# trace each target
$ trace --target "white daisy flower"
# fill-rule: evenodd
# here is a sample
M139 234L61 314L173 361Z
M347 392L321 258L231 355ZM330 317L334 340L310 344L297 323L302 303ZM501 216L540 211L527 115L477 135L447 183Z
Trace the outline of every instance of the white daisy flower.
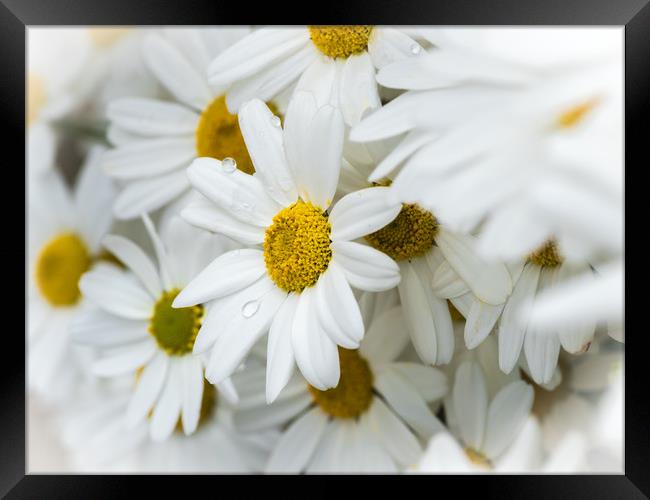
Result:
M214 386L206 384L204 389L198 427L196 432L189 436L182 433L179 424L169 439L163 442L150 441L147 422L143 420L134 427L127 424L127 415L134 380L130 378L119 378L96 382L87 386L82 396L60 416L61 438L68 451L69 461L74 471L86 473L185 473L239 473L260 471L269 455L270 449L277 439L277 432L269 432L248 436L238 433L232 424L232 410L224 400L219 398Z
M264 399L264 372L260 370L243 371L233 378L241 398L234 419L236 427L243 431L255 431L279 425L287 425L266 466L266 472L395 472L415 463L418 459L422 450L419 438L428 438L443 427L426 404L442 397L447 392L446 378L439 370L416 363L395 361L408 342L400 306L383 311L376 316L358 350L339 349L341 368L341 378L336 388L322 391L311 385L296 373L273 404L266 405Z
M469 360L460 364L455 373L453 389L445 404L445 411L451 431L458 437L459 443L449 436L445 438L434 438L433 445L428 451L422 469L443 472L453 471L458 472L481 469L488 470L494 468L499 471L499 462L506 459L510 462L515 462L508 457L511 446L525 453L535 452L532 440L536 439L534 425L527 422L533 404L534 394L532 387L522 381L513 381L500 388L495 394L490 395L486 377L479 363ZM525 465L519 462L518 466L527 469ZM522 438L524 442L517 443Z
M495 305L503 304L512 290L511 278L505 265L500 262L483 258L474 249L475 243L473 238L450 230L429 211L403 198L389 187L391 180L386 178L374 183L367 181L367 176L379 161L373 153L381 146L377 144L370 148L348 147L346 156L349 162L345 162L342 171L342 191L356 191L355 196L361 197L364 217L369 218L392 208L396 216L389 224L375 232L365 236L366 242L372 247L385 253L398 263L402 278L398 288L409 332L416 350L423 361L430 364L446 364L451 360L454 350L454 338L451 317L446 299L435 295L432 288L433 275L437 276L436 287L452 295L459 294L470 289L487 303ZM447 279L453 276L462 276L462 283L451 282ZM453 269L456 274L450 273L446 269Z
M616 249L621 245L622 127L622 32L618 30L550 30L494 30L491 56L483 54L479 46L476 53L487 58L480 66L456 63L456 87L440 88L433 77L427 89L407 92L368 117L351 131L351 140L369 141L408 133L401 144L372 174L371 181L383 177L400 165L393 187L434 211L454 228L470 230L483 223L481 249L504 258L503 252L518 252L524 245L529 251L554 235L568 256L584 258L601 248ZM440 64L453 73L452 60L442 61L447 56L434 50L417 63L429 67L433 76ZM405 67L411 62L395 62L394 78L403 73L403 88L425 88L421 81L411 84L408 80L416 73ZM508 59L515 46L527 48L535 57ZM499 72L505 64L502 81L481 81L481 72ZM539 40L555 38L575 43L541 44ZM512 68L528 75L522 80L507 74ZM590 161L601 153L604 159Z
M138 97L127 97L115 100L108 105L107 115L111 122L108 134L109 139L116 147L105 155L103 163L107 173L125 185L115 204L115 213L120 218L130 218L159 209L190 190L185 170L192 160L199 157L232 158L243 172L252 173L254 169L241 135L236 116L229 113L225 106L224 89L210 86L204 72L210 59L247 32L246 28L213 30L199 29L166 30L163 34L150 34L143 43L144 58L150 69L176 102Z
M236 112L242 104L253 98L269 100L298 80L296 90L305 90L319 93L318 89L326 88L333 90L330 103L340 109L347 125L356 124L367 110L376 108L381 104L375 77L376 70L391 62L420 54L423 47L409 35L414 30L356 25L344 26L317 26L286 28L263 28L257 30L225 51L210 63L208 70L210 82L215 85L229 87L226 97L227 108L232 112Z
M113 235L105 236L102 244L126 266L127 270L100 265L82 276L79 287L92 306L75 320L72 329L75 340L79 343L96 347L100 354L92 368L97 376L112 377L130 373L137 377L138 383L127 410L127 424L132 427L146 420L151 412L149 429L152 439L159 441L169 437L180 419L185 435L192 434L197 428L200 418L205 383L202 358L191 355L196 336L204 320L204 306L200 304L177 310L171 305L178 293L210 258L232 248L227 241L195 229L178 217L170 219L169 226L163 227L162 239L158 237L149 218L144 215L143 220L152 240L158 259L158 268L139 247L124 237ZM236 395L229 380L225 379L218 384L219 394L236 401Z
M92 149L81 171L73 191L69 190L59 172L53 169L28 182L28 260L29 264L28 293L28 376L29 386L43 396L55 400L72 394L70 383L74 383L78 357L71 344L68 328L70 322L78 312L82 302L82 296L78 284L81 275L107 256L100 247L100 241L111 225L112 220L110 209L115 193L111 180L103 174L97 162L101 153L101 149Z
M262 101L254 99L240 109L240 127L256 170L254 177L238 171L231 160L197 159L187 171L193 187L208 199L191 206L181 213L192 224L236 239L251 246L244 250L235 250L216 259L180 293L174 302L174 307L187 307L214 299L214 321L207 320L199 332L194 352L201 353L212 347L211 359L206 372L207 378L216 383L228 377L237 367L258 338L270 327L267 373L267 398L270 403L289 380L295 361L309 383L322 390L337 386L340 376L337 345L350 349L356 349L365 331L357 302L350 287L371 291L382 291L396 286L400 279L398 267L392 259L379 251L353 241L384 226L396 215L393 207L386 207L368 219L365 201L368 193L353 193L343 198L327 212L335 193L339 174L343 136L343 122L338 110L329 105L318 107L312 94L302 92L294 95L288 109L284 131L278 120Z

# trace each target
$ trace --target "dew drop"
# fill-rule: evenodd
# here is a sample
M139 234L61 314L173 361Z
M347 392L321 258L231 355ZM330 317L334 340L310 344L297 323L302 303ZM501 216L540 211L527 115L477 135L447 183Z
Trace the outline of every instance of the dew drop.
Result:
M242 307L241 311L243 316L246 318L250 318L258 312L260 304L259 300L254 300L245 303Z
M281 120L278 116L272 115L271 118L271 123L274 127L279 128L281 125Z
M415 43L411 45L410 50L413 55L416 55L420 53L421 51L421 47L419 44Z
M227 157L222 160L222 169L228 173L230 173L234 172L237 167L237 163L236 162L233 158Z

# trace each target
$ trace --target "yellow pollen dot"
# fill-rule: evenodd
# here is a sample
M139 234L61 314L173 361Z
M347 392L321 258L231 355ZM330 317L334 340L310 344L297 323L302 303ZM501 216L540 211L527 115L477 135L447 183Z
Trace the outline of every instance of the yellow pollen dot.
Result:
M200 328L204 311L201 305L177 309L172 307L173 301L180 291L179 289L172 289L163 293L155 305L148 329L161 349L170 355L184 355L192 352L194 342Z
M330 236L331 227L326 215L323 211L309 203L300 200L292 205L283 209L274 216L272 223L266 231L263 245L265 262L268 274L278 287L288 292L300 292L305 288L314 285L320 276L327 268L332 256Z
M196 148L198 157L210 157L218 159L231 158L236 161L237 168L241 171L252 175L255 170L239 127L238 116L229 112L226 105L225 96L220 96L213 100L202 113L196 131ZM276 107L271 103L266 103L270 110L277 116L278 112Z
M489 460L485 455L480 452L473 449L473 448L468 447L464 449L467 456L472 463L480 468L485 469L491 469L491 464Z
M390 223L381 229L365 237L371 246L385 253L396 261L414 258L427 252L435 243L434 238L438 231L438 223L434 216L429 212L414 204L404 204L398 216Z
M367 361L359 355L358 350L349 350L339 347L340 377L338 387L324 391L320 391L309 384L308 388L314 402L327 414L336 418L356 418L365 412L371 404L373 395L373 375Z
M367 49L369 39L374 27L366 25L344 25L340 26L309 26L311 40L318 49L325 55L332 58L346 58L354 54L360 53Z
M33 123L38 117L42 108L47 100L47 95L45 85L42 79L38 75L32 74L28 74L27 91L27 114L28 124Z
M102 48L106 48L111 46L130 32L131 28L89 28L88 33L93 44L98 47Z
M555 267L560 265L564 260L559 252L556 241L551 239L546 242L539 248L533 252L528 257L528 261L531 263L541 267Z
M562 129L570 128L576 125L598 104L599 100L598 98L592 98L580 104L571 107L565 111L556 119L556 126Z
M83 273L87 271L91 263L91 257L85 244L80 237L73 233L64 233L49 241L42 249L36 262L36 283L40 291L49 303L54 306L70 306L76 304L81 296L78 284L79 280Z

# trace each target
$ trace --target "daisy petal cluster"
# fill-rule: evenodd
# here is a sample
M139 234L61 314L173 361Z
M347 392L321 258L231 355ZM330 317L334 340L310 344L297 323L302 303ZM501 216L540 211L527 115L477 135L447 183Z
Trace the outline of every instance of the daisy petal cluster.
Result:
M31 472L386 473L620 472L622 468L623 265L622 100L622 30L606 28L446 28L357 25L312 25L299 27L105 28L30 29L27 90L28 194L27 360L30 414ZM48 431L56 452L42 453Z

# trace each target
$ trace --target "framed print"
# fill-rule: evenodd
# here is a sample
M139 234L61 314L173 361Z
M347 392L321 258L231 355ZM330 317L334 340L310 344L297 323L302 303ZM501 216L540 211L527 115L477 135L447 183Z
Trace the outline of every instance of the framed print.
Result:
M115 496L135 482L168 475L192 488L222 475L231 480L325 480L453 481L450 487L481 487L481 494L530 498L645 498L650 493L647 382L641 328L625 328L645 308L643 287L626 286L645 274L633 216L648 213L643 188L650 80L647 2L531 2L350 4L336 16L308 16L331 24L298 24L279 13L262 20L262 11L214 16L216 4L91 3L4 0L2 11L3 97L7 148L18 152L18 162L7 160L7 191L24 187L24 229L18 228L15 197L5 196L5 275L19 280L18 258L24 258L24 338L12 323L5 328L7 369L3 387L1 492L11 498ZM14 286L7 288L8 319L20 308Z

